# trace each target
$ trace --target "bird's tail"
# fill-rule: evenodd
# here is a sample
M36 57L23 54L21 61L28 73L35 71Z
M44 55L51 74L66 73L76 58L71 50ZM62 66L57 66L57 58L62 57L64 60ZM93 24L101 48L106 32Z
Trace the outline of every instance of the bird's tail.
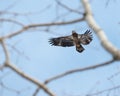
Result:
M83 45L78 44L80 45L76 45L76 50L81 53L82 52L85 50L82 46Z

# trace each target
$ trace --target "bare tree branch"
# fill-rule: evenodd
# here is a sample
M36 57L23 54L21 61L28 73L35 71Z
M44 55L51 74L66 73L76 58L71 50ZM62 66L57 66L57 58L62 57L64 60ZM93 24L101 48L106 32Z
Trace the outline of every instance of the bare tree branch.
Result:
M111 41L110 43L106 36L104 31L102 29L96 22L93 17L90 5L88 1L89 0L81 0L83 4L83 6L85 10L85 18L88 24L95 32L100 40L103 47L110 53L111 53L111 54L115 59L120 60L120 50L118 50L115 46L111 44Z
M21 22L15 21L17 20L7 19L1 18L0 21L3 22L10 22L20 25L20 26L24 26Z
M116 76L120 75L120 71L117 72L113 74L109 77L108 76L108 80L110 80L114 78Z
M4 70L2 69L6 67L5 64L1 65L0 66L0 70Z
M5 8L4 11L9 10L15 6L17 5L18 1L14 1L14 2Z
M33 83L42 88L45 92L51 96L55 96L55 94L54 93L50 91L50 89L45 86L46 85L42 83L36 79L32 77L31 77L23 72L19 69L13 64L9 63L11 62L6 62L7 67L11 68L11 69L22 77Z
M83 18L79 18L74 20L62 22L55 22L51 23L37 24L33 24L25 26L20 30L17 31L7 35L3 37L3 38L7 39L5 38L10 38L19 34L31 28L38 27L52 26L63 25L71 24L79 22L84 20L84 16Z
M120 89L120 85L107 89L100 91L98 91L98 92L86 95L87 96L95 96L96 94L96 96L105 92L107 92L118 89L119 87Z
M111 60L110 60L101 64L97 64L92 66L90 66L83 68L75 69L68 71L67 71L63 73L53 77L46 80L45 83L46 84L52 81L63 77L77 72L81 72L90 70L103 67L104 66L106 66L111 64L116 61L113 59Z
M2 82L0 82L0 86L10 91L14 92L18 94L21 92L15 89L11 88L10 88L7 86Z
M107 7L110 1L111 0L109 0L106 1L106 5Z
M1 44L3 48L5 56L5 58L6 62L10 62L10 57L9 52L5 43L4 39L1 39ZM6 64L5 63L5 65L6 65Z
M23 13L13 12L12 12L5 10L1 11L0 10L0 15L6 15L7 13L7 15L20 16L26 16L36 14L32 12Z
M33 96L37 96L38 93L41 88L39 86L35 91L33 95Z
M97 64L92 66L90 66L83 68L76 69L70 70L58 75L52 77L46 80L45 80L44 84L47 84L57 79L59 79L65 76L70 75L74 73L80 72L87 71L98 68L100 68L111 64L116 61L113 59L110 60L101 64ZM34 96L36 96L41 88L39 86L35 91L33 95Z
M83 14L83 13L77 10L75 10L69 7L62 3L58 0L56 0L57 4L66 9L70 11L71 12L73 12L79 14Z
M15 46L15 44L11 45L13 44L8 44L7 42L7 45L11 47L13 51L17 53L19 55L23 57L25 57L26 60L30 60L30 57L26 55L24 54L26 53L22 52L22 50L17 49ZM17 41L16 43L18 43Z
M1 40L1 43L5 54L6 60L4 64L5 65L10 68L18 74L24 78L30 81L40 87L48 94L51 96L55 96L54 93L49 90L45 85L46 84L44 84L40 82L36 79L34 79L34 78L29 76L16 67L15 65L10 63L10 57L9 52L6 45L4 40Z

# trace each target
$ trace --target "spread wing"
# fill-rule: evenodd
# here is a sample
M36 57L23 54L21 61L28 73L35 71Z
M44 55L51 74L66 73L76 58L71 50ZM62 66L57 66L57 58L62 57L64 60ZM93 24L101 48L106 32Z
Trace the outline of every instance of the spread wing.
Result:
M66 47L74 46L74 42L72 36L71 34L71 36L67 36L63 37L53 38L49 39L50 44L55 46L59 46Z
M92 32L89 30L88 30L83 34L79 34L78 37L80 41L81 44L85 45L89 44L92 40Z

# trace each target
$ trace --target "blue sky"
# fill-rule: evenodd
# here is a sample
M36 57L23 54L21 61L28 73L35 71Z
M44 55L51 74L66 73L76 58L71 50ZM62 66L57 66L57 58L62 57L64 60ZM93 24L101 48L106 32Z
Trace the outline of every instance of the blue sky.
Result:
M52 37L56 37L66 35L70 35L72 30L76 30L78 33L82 33L89 28L85 22L75 24L62 26L55 26L50 28L52 32L43 32L44 28L40 28L37 30L27 31L11 39L8 39L7 42L8 44L13 45L19 50L20 50L20 54L17 54L9 45L9 50L11 54L11 61L22 70L26 73L35 78L36 78L42 82L47 79L56 75L72 69L85 67L88 66L100 63L107 61L111 59L111 55L102 48L98 39L93 32L93 40L90 45L84 46L86 50L81 54L76 51L74 47L66 48L50 46L48 39ZM74 96L78 95L82 96L88 93L92 93L112 87L114 82L114 85L119 85L120 83L119 81L120 75L114 77L111 82L108 78L118 72L120 68L119 61L109 66L89 71L77 73L64 77L50 83L50 84L46 85L54 92L59 96L73 95ZM61 7L56 4L54 0L23 0L19 1L13 0L9 1L5 0L2 0L0 4L0 11L6 9L10 12L27 13L31 15L23 15L19 16L5 15L0 16L0 18L9 18L17 20L25 25L33 23L44 23L54 21L57 15L61 15L67 13L68 11ZM120 1L117 0L113 2L115 0L110 0L109 4L106 8L106 0L91 0L91 5L93 12L94 17L96 21L102 28L110 41L116 46L120 48L119 40L120 30L119 24L120 15L119 11L120 7ZM7 68L6 70L0 71L0 77L8 72L10 74L5 75L1 80L5 85L10 87L10 88L19 90L23 90L19 96L32 96L32 94L36 88L36 85L32 84L28 81L22 78L17 74ZM1 23L0 26L1 30L0 34L3 35L19 30L22 27L9 23ZM79 8L80 4L80 0L60 0L65 4L74 9L78 9L83 12L83 9ZM57 21L64 20L69 20L79 18L80 15L74 13L70 13L67 15L62 17ZM16 93L8 90L5 90L0 87L0 92L1 96L16 96ZM4 55L1 48L0 50L2 54L0 55L1 60L0 63L4 62ZM42 90L37 96L47 96ZM13 2L16 2L12 8L8 8L9 5L13 4ZM101 95L105 96L106 93Z

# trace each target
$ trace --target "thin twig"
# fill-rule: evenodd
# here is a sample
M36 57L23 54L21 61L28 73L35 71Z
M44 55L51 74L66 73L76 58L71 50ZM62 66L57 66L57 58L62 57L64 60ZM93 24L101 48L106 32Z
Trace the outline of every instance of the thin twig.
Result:
M98 92L86 95L87 96L92 96L96 95L96 96L105 92L111 91L116 89L120 88L120 85L107 89L100 91L98 91Z
M4 9L4 11L9 10L17 5L18 1L14 1L13 3L7 6L8 7Z
M5 65L6 64L2 64L1 66L0 64L0 70L4 70L2 69L6 67Z
M17 90L9 87L7 86L2 82L0 83L1 87L2 87L10 91L14 92L18 94L21 92Z
M36 96L38 93L40 89L40 87L38 87L35 91L33 95L34 96Z
M3 22L10 22L20 25L20 26L24 26L21 22L15 21L17 20L7 19L1 18L0 21Z
M79 14L83 14L83 13L77 10L75 10L69 7L62 3L58 0L56 0L57 4L66 9L70 11L70 12L74 12Z
M11 47L13 50L15 52L19 55L26 58L28 60L30 60L30 57L24 54L25 53L15 47L15 44L13 45L7 43L7 45Z
M106 66L111 64L116 60L113 59L111 60L110 60L101 64L97 64L92 66L89 66L84 68L74 69L63 73L53 77L46 80L45 83L46 84L52 81L63 77L77 72L81 72L90 70L103 67L104 66Z

